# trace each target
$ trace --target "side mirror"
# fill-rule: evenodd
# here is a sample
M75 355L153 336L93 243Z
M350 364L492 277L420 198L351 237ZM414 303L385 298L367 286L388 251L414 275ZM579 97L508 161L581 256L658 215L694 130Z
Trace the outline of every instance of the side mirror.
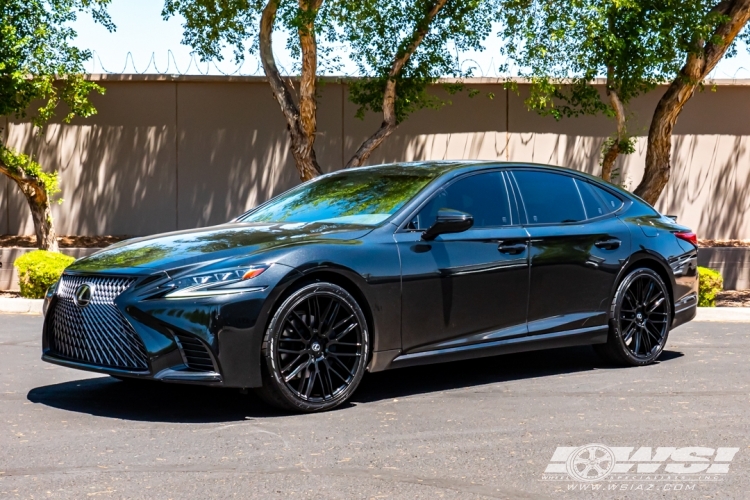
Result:
M433 241L439 234L456 233L465 231L472 227L474 221L473 216L467 213L456 210L444 208L438 211L435 223L422 234L422 239L426 241Z

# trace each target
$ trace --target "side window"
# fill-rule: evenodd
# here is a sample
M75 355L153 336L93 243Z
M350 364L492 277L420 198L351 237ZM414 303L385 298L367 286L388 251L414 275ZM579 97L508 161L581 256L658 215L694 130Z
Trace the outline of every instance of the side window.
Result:
M605 215L613 211L607 206L604 201L595 191L595 187L587 182L576 179L575 182L580 192L587 218L590 219Z
M468 213L474 217L473 228L481 228L511 225L512 221L509 200L505 182L500 172L490 172L470 176L460 179L437 193L422 209L409 225L411 229L425 230L431 226L435 221L438 210L448 208Z
M604 189L598 187L590 184L592 190L596 192L604 202L607 207L608 213L613 212L617 210L623 205L623 201L614 195Z
M547 172L527 170L518 170L513 173L519 187L524 204L529 224L548 224L584 221L586 219L584 209L579 191L573 178L566 175Z

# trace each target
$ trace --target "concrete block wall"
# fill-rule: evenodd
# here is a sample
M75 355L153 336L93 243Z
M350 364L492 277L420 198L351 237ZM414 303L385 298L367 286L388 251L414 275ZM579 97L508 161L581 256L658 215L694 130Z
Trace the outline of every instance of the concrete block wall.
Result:
M263 77L175 77L155 75L91 75L108 89L106 95L92 97L99 114L67 124L51 123L43 136L35 135L29 123L6 118L5 134L8 145L34 155L46 168L60 171L64 203L53 208L58 234L111 234L136 236L221 223L300 182L291 158L285 123ZM504 89L497 79L472 79L465 84L482 92L472 99L466 92L450 96L437 84L431 91L453 103L440 110L423 110L412 115L373 155L369 163L437 159L490 159L547 163L598 173L600 144L614 131L614 122L604 117L583 117L558 121L527 111L523 100L530 89L521 81L518 94ZM750 238L750 82L718 82L713 91L697 92L687 105L676 125L673 148L673 175L658 207L707 238ZM370 112L363 121L355 118L356 107L347 100L347 85L328 80L320 88L316 152L324 172L341 168L362 141L377 128L382 118ZM626 182L632 189L641 178L645 156L645 136L651 115L664 87L660 87L629 105L629 130L638 137L635 153L617 161ZM34 230L25 201L15 185L0 175L0 233L29 234Z
M718 247L716 248L703 248L699 249L698 262L700 266L707 267L719 271L724 278L724 290L743 290L750 289L750 248L733 247Z

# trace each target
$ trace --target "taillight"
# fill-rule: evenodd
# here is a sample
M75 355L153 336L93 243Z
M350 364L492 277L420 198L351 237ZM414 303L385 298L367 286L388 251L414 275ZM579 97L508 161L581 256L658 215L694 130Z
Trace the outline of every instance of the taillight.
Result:
M697 248L698 244L697 236L695 233L691 232L675 232L674 235L678 238L688 242L696 246Z

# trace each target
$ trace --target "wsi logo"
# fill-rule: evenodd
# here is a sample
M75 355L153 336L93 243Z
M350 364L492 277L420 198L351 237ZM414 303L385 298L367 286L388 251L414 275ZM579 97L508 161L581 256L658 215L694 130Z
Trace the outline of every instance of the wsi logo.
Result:
M730 464L739 448L678 447L658 447L654 449L650 447L610 447L600 444L589 444L581 447L557 447L543 475L543 480L596 482L604 480L613 481L663 481L684 480L717 481L722 480L718 475L728 474Z

